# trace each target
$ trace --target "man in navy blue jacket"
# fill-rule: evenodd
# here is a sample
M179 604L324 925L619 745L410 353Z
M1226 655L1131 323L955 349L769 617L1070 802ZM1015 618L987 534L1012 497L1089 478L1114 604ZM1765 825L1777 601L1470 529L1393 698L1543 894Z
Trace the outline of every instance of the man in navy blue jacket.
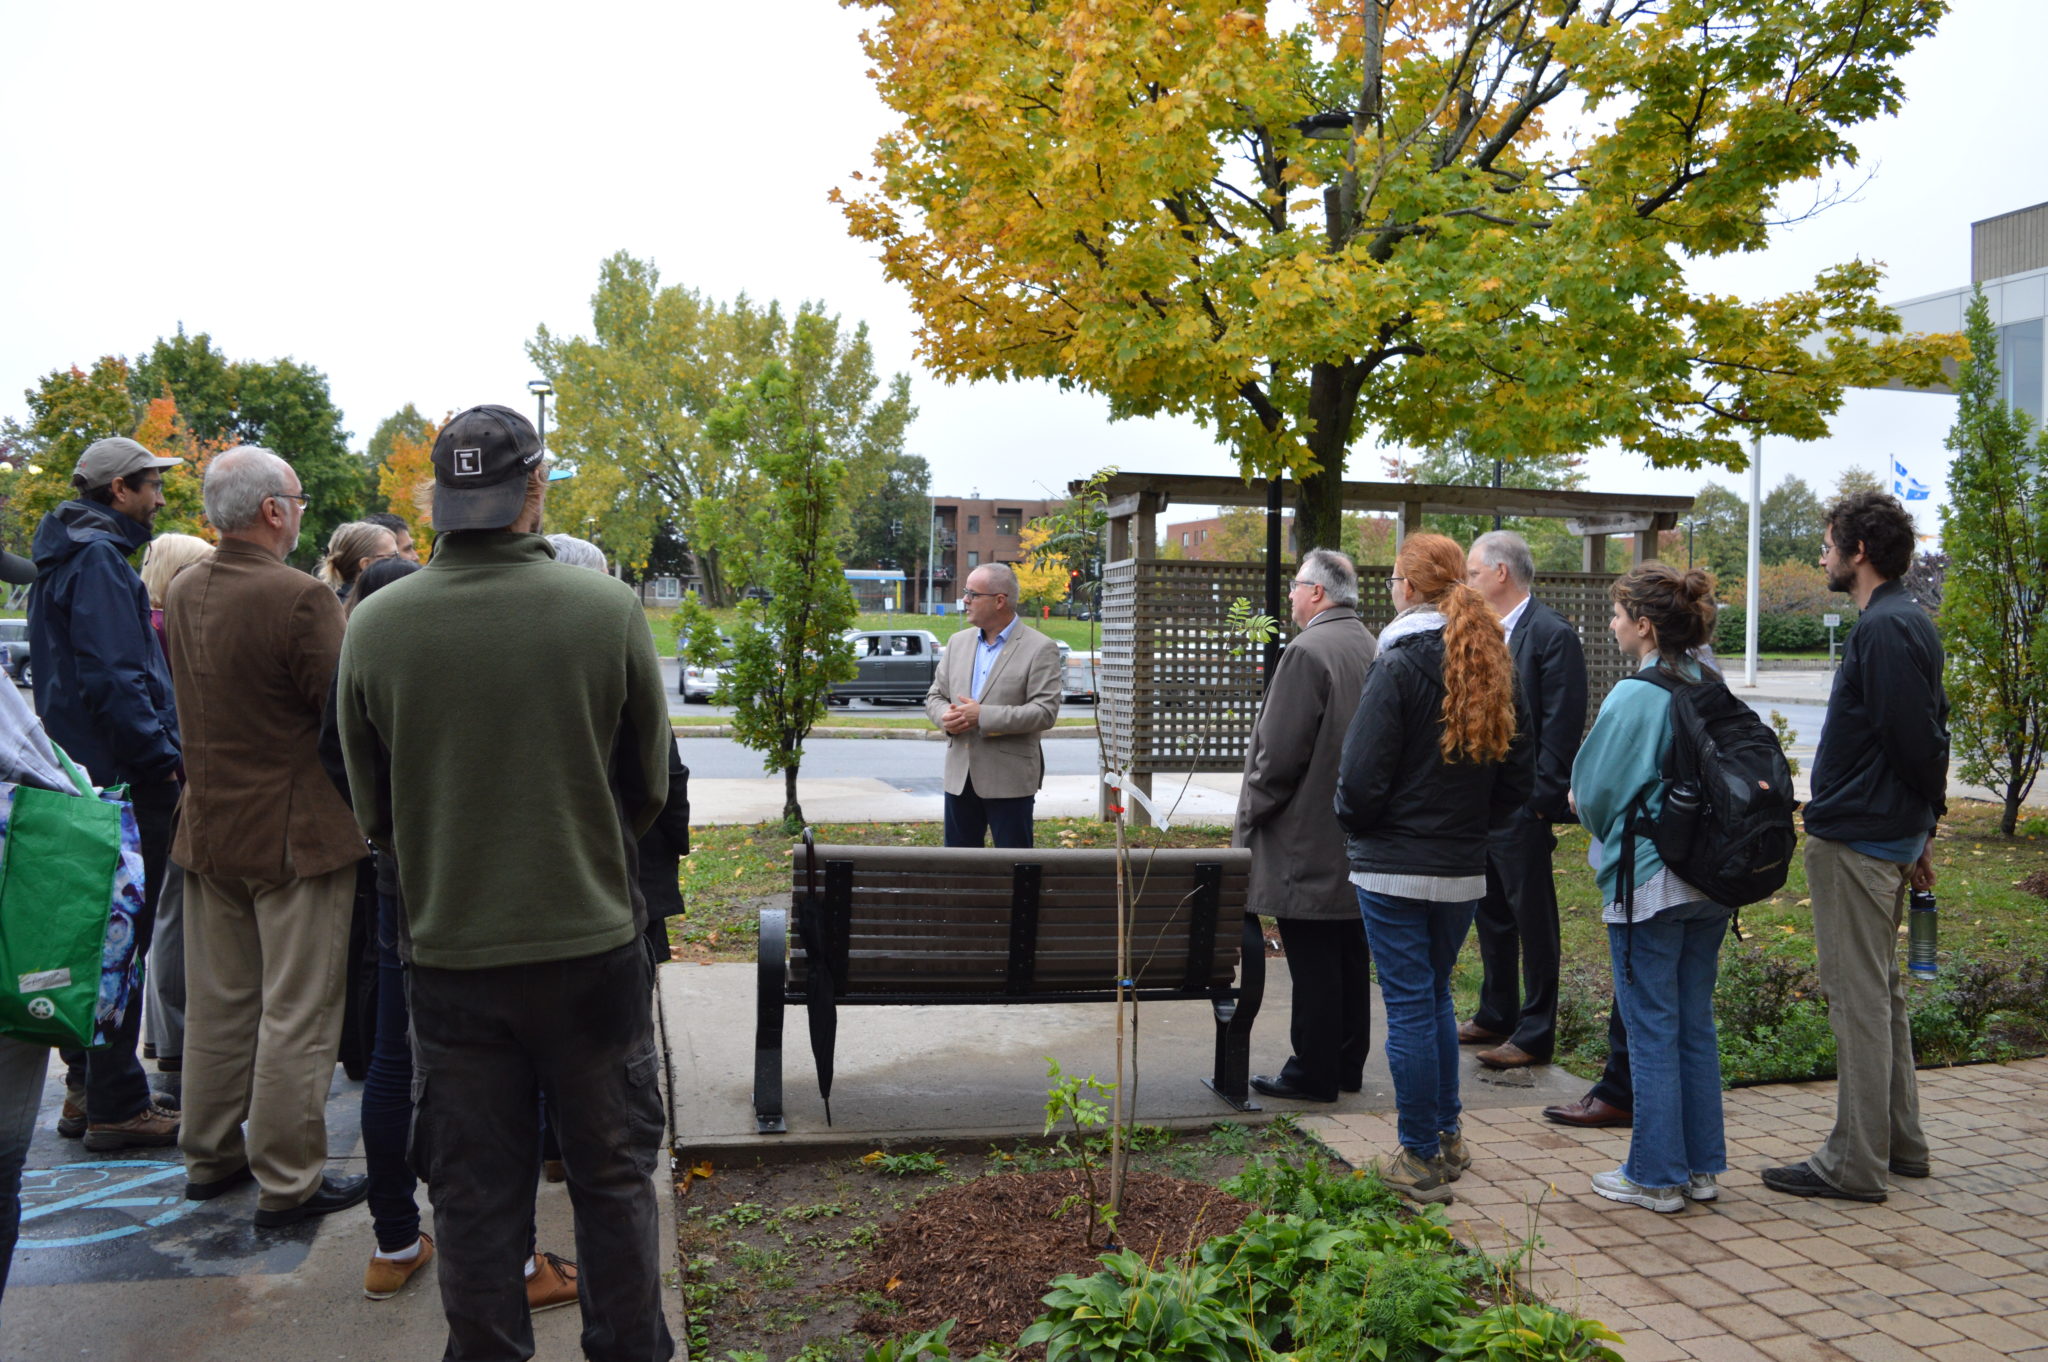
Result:
M1561 959L1559 916L1552 869L1556 823L1576 821L1568 802L1572 766L1586 727L1589 681L1581 643L1573 624L1532 594L1535 562L1526 540L1509 530L1480 535L1467 556L1467 581L1502 618L1530 726L1526 735L1534 753L1534 780L1529 801L1507 825L1491 831L1486 890L1475 917L1483 974L1477 1010L1458 1030L1461 1044L1487 1045L1475 1057L1488 1068L1503 1069L1550 1063L1553 1057Z
M1915 541L1913 519L1893 496L1875 491L1847 495L1828 509L1820 562L1831 590L1852 594L1860 610L1833 684L1805 807L1806 861L1819 974L1838 1051L1837 1123L1820 1149L1803 1163L1763 1170L1764 1185L1780 1193L1866 1202L1886 1201L1889 1178L1929 1176L1929 1151L1919 1117L1914 1061L1897 940L1909 888L1930 889L1935 880L1930 846L1938 817L1945 812L1950 744L1942 649L1934 624L1899 584L1910 565Z
M158 457L133 440L119 437L97 441L82 454L72 480L79 493L44 516L32 541L32 555L39 574L27 603L36 707L50 736L101 785L127 783L140 834L145 868L145 908L137 924L137 955L146 957L177 804L180 743L170 671L151 624L149 595L127 559L151 540L153 520L163 505L162 470L182 460ZM137 998L103 1049L64 1053L71 1070L59 1132L97 1151L176 1143L178 1115L155 1105L136 1052L142 1005Z

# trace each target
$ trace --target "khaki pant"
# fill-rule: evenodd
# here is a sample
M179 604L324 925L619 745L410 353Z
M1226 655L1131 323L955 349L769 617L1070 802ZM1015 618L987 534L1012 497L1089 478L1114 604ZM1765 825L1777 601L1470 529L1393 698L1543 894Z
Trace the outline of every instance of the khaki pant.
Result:
M1838 1046L1837 1118L1833 1130L1809 1164L1818 1175L1840 1191L1885 1193L1889 1161L1926 1163L1929 1151L1921 1126L1904 980L1899 961L1898 934L1906 901L1909 866L1863 855L1844 843L1808 837L1805 855L1821 986L1827 994L1829 1022Z
M319 1188L328 1154L324 1110L339 1049L347 948L357 877L353 864L319 877L279 882L187 875L185 915L187 1006L181 1146L191 1181L212 1183L248 1165L260 1186L260 1209L289 1209L303 1202Z

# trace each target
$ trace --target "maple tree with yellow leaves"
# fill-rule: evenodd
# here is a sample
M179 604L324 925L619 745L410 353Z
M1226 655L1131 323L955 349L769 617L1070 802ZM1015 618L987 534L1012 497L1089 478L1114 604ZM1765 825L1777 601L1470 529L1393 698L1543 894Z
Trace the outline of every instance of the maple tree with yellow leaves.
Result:
M1689 287L1688 259L1763 249L1773 220L1799 214L1789 191L1857 160L1847 129L1901 107L1896 61L1935 30L1940 0L1305 0L1294 23L1240 0L1037 0L1025 6L956 0L846 0L877 13L863 40L881 96L902 121L876 148L876 175L839 197L853 235L873 244L921 317L920 357L946 379L1058 378L1105 394L1115 415L1192 414L1235 450L1246 474L1295 473L1303 546L1337 544L1345 454L1368 427L1386 442L1427 449L1455 435L1484 457L1528 458L1616 443L1661 466L1744 466L1750 433L1817 438L1849 385L1936 382L1954 337L1905 337L1876 298L1880 269L1857 259L1821 272L1811 288L1751 301Z

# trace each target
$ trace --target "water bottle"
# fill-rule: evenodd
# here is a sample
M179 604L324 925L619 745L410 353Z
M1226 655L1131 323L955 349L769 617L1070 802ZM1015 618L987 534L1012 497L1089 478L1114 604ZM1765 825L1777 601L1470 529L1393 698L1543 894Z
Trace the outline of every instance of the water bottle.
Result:
M1685 782L1674 781L1668 791L1658 825L1656 841L1661 856L1668 862L1683 861L1690 852L1701 811L1702 800L1698 789Z
M1908 931L1908 970L1911 978L1922 981L1933 981L1937 976L1938 912L1936 898L1931 891L1913 890L1909 894Z

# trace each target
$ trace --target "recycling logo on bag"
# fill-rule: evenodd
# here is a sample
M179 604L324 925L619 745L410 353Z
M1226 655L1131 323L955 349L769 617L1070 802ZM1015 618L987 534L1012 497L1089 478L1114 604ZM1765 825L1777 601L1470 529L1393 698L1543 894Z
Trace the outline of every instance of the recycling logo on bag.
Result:
M29 1001L27 1005L28 1014L38 1020L47 1020L54 1016L56 1008L48 997L39 996Z

